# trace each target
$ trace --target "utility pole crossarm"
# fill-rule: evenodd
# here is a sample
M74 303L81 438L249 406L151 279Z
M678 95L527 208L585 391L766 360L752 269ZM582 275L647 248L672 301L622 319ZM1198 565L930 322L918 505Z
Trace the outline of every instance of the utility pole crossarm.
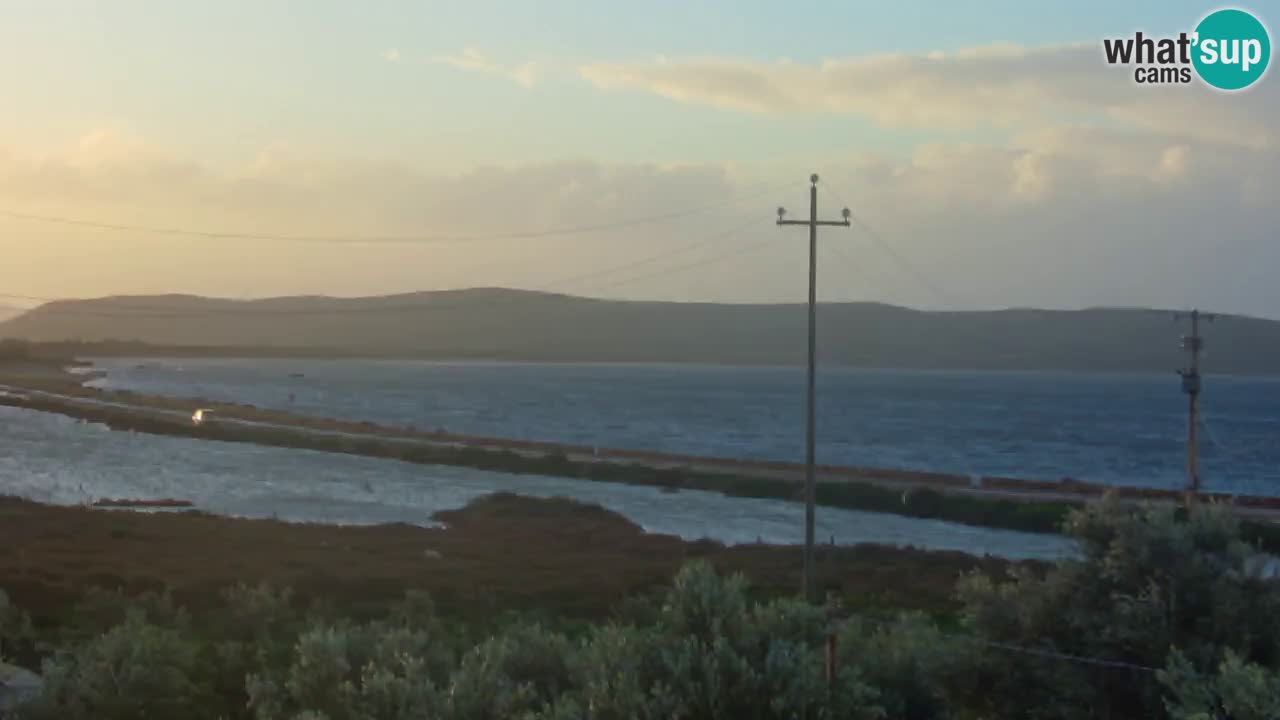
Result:
M816 331L817 227L822 226L836 226L849 227L851 214L848 208L842 209L842 221L820 221L817 217L817 185L819 178L816 173L810 176L810 212L808 220L786 220L786 208L778 207L777 212L779 226L807 226L809 230L808 338L807 409L805 483L805 539L803 565L803 594L807 601L816 602L814 562L816 481L815 472L816 443L815 439L816 417L815 405L816 393Z
M1183 338L1182 346L1189 354L1190 363L1187 368L1178 371L1182 378L1182 390L1188 397L1187 456L1187 483L1186 502L1188 506L1195 502L1200 492L1201 482L1198 459L1197 436L1199 409L1199 397L1202 389L1201 358L1205 343L1200 333L1200 319L1212 321L1214 316L1201 313L1194 309L1186 317L1190 319L1191 333ZM1184 316L1180 313L1175 316L1175 320L1181 320Z

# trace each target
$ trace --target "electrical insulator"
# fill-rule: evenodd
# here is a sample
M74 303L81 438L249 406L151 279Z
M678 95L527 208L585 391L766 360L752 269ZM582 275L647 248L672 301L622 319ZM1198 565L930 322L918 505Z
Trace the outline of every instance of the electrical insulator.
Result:
M1182 372L1182 388L1184 392L1190 395L1195 395L1199 393L1201 388L1201 378L1198 372L1190 371Z

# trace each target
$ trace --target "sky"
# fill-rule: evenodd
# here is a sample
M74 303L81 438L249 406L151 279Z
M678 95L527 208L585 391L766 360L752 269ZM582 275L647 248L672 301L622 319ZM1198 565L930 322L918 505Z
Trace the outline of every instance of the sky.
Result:
M807 212L808 174L820 173L820 213L835 218L846 204L859 222L821 234L819 296L824 300L870 300L927 308L1146 306L1207 309L1280 318L1279 264L1280 82L1272 73L1244 93L1224 94L1199 85L1144 87L1102 59L1102 38L1184 32L1220 4L1174 0L1042 2L671 1L638 3L573 1L377 2L0 0L0 305L25 306L49 298L172 292L248 298L300 294L360 295L497 285L606 297L731 302L802 302L807 278L805 231L773 224L779 204L798 217ZM187 230L187 235L106 228L94 224Z

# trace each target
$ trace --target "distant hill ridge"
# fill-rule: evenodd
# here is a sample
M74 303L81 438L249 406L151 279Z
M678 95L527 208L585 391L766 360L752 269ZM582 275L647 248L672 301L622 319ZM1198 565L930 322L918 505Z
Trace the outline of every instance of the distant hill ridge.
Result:
M802 365L807 341L805 304L729 304L606 300L501 288L476 288L357 298L302 296L245 301L184 295L128 296L48 303L0 324L0 336L40 341L132 341L189 352L252 354L574 362L645 362ZM1186 325L1173 322L1173 312L1126 308L1067 310L922 311L878 303L823 303L819 308L819 361L832 365L922 369L989 369L1171 372L1186 362L1179 344ZM1227 314L1202 327L1207 340L1206 373L1280 374L1280 322Z

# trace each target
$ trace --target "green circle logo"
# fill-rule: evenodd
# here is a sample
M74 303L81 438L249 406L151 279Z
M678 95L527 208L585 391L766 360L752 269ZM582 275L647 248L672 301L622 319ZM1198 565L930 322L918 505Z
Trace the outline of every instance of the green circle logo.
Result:
M1269 64L1271 49L1270 37L1266 28L1254 15L1239 9L1222 9L1214 12L1205 17L1196 28L1192 62L1201 79L1214 88L1229 91L1241 90L1257 82L1265 73Z

